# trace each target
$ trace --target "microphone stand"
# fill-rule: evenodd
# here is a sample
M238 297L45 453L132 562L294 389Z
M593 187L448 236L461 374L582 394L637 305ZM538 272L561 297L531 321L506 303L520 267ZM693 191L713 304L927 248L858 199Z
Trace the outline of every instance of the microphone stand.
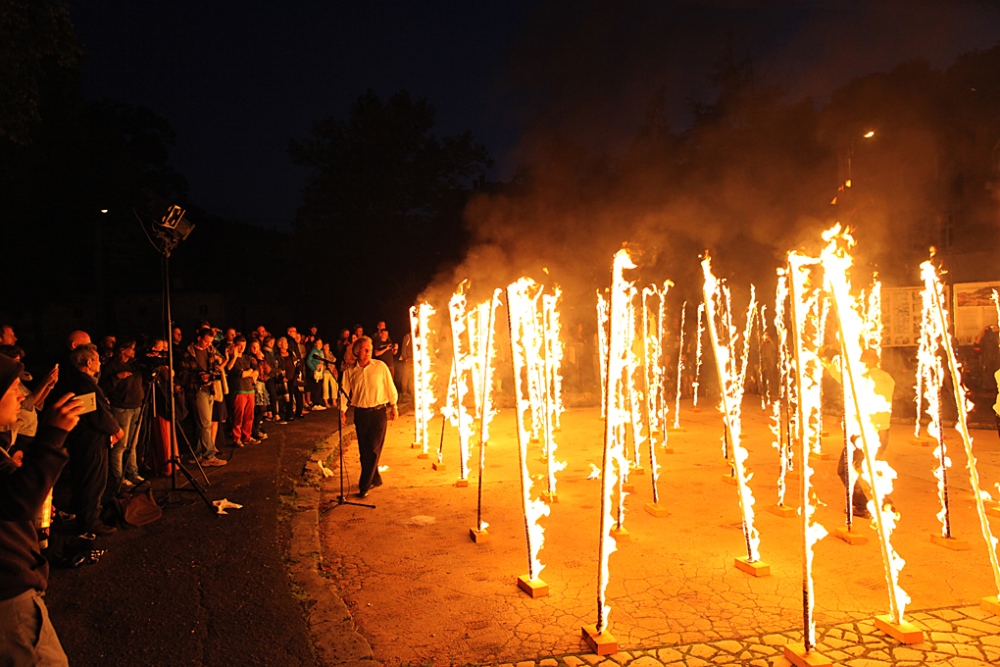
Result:
M324 514L331 510L344 505L349 505L368 508L375 509L376 505L347 500L344 486L345 464L344 452L343 425L342 416L346 416L346 411L337 416L339 444L340 476L340 494L338 495L335 503L331 502L331 505L320 514ZM342 377L337 381L338 395L336 408L340 413L340 403L339 399L342 395L348 406L350 405L350 397L344 392L341 381ZM348 483L348 491L350 486Z

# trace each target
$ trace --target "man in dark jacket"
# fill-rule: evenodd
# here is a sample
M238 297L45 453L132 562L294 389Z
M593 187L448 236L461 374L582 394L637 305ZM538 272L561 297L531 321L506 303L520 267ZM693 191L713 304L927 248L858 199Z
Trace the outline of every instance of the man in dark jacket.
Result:
M144 481L138 470L136 454L141 409L145 395L144 382L141 371L134 363L135 353L135 340L124 339L118 343L118 349L109 362L103 365L99 384L107 396L110 403L112 413L124 433L123 437L115 444L110 453L109 464L111 489L114 493L122 486L129 488Z
M70 455L69 467L72 473L72 494L71 505L80 531L87 539L115 532L115 528L100 522L101 499L107 484L109 450L123 435L123 431L113 416L109 402L97 381L101 366L97 348L93 345L83 345L73 350L70 355L72 369L68 375L65 386L77 396L85 397L94 409L82 415L79 422L66 439L66 445Z
M24 452L20 467L4 452L0 451L0 654L5 664L24 665L67 665L67 659L52 625L42 595L47 585L48 565L41 553L33 519L39 515L45 501L69 456L62 445L67 435L77 424L83 403L69 395L64 395L49 408L47 422L40 426L32 443ZM17 389L21 365L0 354L0 426L15 423L23 394Z

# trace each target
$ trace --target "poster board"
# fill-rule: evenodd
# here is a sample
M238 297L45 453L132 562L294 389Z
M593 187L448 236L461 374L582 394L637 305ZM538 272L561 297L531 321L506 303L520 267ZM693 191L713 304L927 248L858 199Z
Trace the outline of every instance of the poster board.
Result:
M883 334L882 332L882 347L895 347L918 346L919 342L922 311L922 287L883 287L881 293Z
M952 286L953 298L952 317L954 324L955 335L960 345L971 345L987 325L997 325L997 313L992 298L993 290L1000 290L1000 281L957 283Z

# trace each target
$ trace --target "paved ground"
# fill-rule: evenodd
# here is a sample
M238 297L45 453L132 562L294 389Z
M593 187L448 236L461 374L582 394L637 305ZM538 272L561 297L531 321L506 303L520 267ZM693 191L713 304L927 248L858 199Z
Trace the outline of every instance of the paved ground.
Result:
M762 558L772 567L772 576L754 580L732 567L744 547L734 487L722 481L718 417L713 412L683 413L684 433L670 434L675 453L662 456L661 501L671 515L656 519L641 509L651 496L650 476L635 477L636 492L627 498L629 541L611 556L608 596L612 631L622 652L602 659L590 653L580 638L580 625L595 622L599 483L586 479L591 463L600 463L601 423L596 410L578 409L566 413L558 441L569 466L560 476L559 499L543 522L546 542L540 554L551 595L532 600L517 589L515 579L528 571L511 412L504 409L493 425L483 497L492 542L476 546L467 536L476 514L476 474L469 488L458 488L455 433L445 430L446 471L434 471L410 449L413 420L405 415L391 427L384 458L386 484L368 497L377 509L334 505L339 489L336 420L331 412L311 415L305 422L270 429L273 437L260 446L235 451L230 466L212 471L209 495L245 504L225 517L212 516L199 501L167 510L159 523L98 540L109 551L97 565L53 572L48 602L73 665L259 665L376 667L383 665L497 664L536 667L699 665L785 665L781 645L801 639L801 571L798 521L758 511ZM980 598L996 592L974 512L962 452L953 451L952 504L955 536L969 540L970 551L952 552L929 542L938 525L930 449L910 444L908 427L896 425L887 457L901 474L894 500L902 515L896 543L907 563L900 581L913 598L906 617L927 630L926 643L904 647L875 630L870 620L889 608L877 543L854 547L829 537L818 545L816 560L816 613L821 651L849 667L939 664L970 666L1000 663L1000 623L976 607ZM774 502L777 463L758 410L747 410L746 433L758 510ZM817 462L822 521L830 530L842 522L841 489L831 460ZM982 478L992 486L1000 477L1000 445L994 432L975 432ZM359 471L352 427L345 429L349 480ZM532 474L542 474L537 447L531 457ZM830 450L837 452L839 434L830 427ZM333 478L323 476L320 461L332 468ZM167 492L168 481L158 480L158 493Z
M586 479L591 463L600 463L602 423L596 410L567 411L559 437L560 454L570 465L560 476L557 502L546 519L541 578L549 584L550 596L532 600L516 588L515 579L528 571L511 410L502 411L492 426L483 497L492 542L476 545L468 537L476 516L476 474L469 488L455 488L458 467L456 435L445 429L446 471L434 471L411 450L412 419L404 417L391 427L383 460L386 484L368 497L378 508L337 507L321 516L322 570L332 578L364 642L355 658L371 657L386 664L507 663L558 659L572 667L576 658L594 662L580 638L580 625L595 622L599 500L599 482ZM801 630L801 523L760 511L776 499L777 458L759 410L749 409L744 418L763 560L771 565L771 577L754 579L733 568L733 558L745 554L735 488L723 481L718 414L683 412L684 433L670 434L675 453L661 456L660 495L671 516L656 519L642 510L651 497L651 476L633 477L637 491L628 497L626 524L632 539L611 556L608 602L612 609L610 628L624 651L614 660L688 664L781 664L776 648ZM913 664L958 653L965 660L997 660L996 630L976 607L981 597L995 594L985 543L980 534L961 449L953 452L951 498L954 535L969 541L971 550L956 553L931 543L929 534L939 531L931 449L910 444L908 426L896 425L886 457L900 473L893 499L902 516L894 543L907 563L900 582L913 598L907 618L942 624L923 646L905 648L871 630L873 615L888 613L888 599L878 544L851 546L830 536L818 545L816 559L816 618L821 627L821 648L852 667L892 663ZM830 530L843 524L842 494L833 459L816 463L821 522ZM991 484L999 479L997 434L976 431L981 477ZM338 493L335 479L321 483L321 507L326 508ZM839 454L840 434L831 423L828 449ZM537 445L529 459L533 474L543 473ZM347 464L351 481L357 474L357 459L352 448ZM431 429L437 443L440 421Z

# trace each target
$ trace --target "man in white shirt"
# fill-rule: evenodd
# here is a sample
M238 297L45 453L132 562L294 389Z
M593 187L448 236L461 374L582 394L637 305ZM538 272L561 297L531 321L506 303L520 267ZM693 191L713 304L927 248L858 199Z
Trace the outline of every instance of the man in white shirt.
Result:
M373 344L369 337L363 336L353 343L353 351L357 359L357 365L344 369L340 404L342 425L346 423L347 400L345 396L349 397L350 406L354 408L354 422L357 434L361 463L361 473L359 483L359 498L366 498L371 488L381 486L382 481L378 471L379 460L385 438L387 421L395 420L398 415L397 405L398 395L389 369L383 362L372 358Z

